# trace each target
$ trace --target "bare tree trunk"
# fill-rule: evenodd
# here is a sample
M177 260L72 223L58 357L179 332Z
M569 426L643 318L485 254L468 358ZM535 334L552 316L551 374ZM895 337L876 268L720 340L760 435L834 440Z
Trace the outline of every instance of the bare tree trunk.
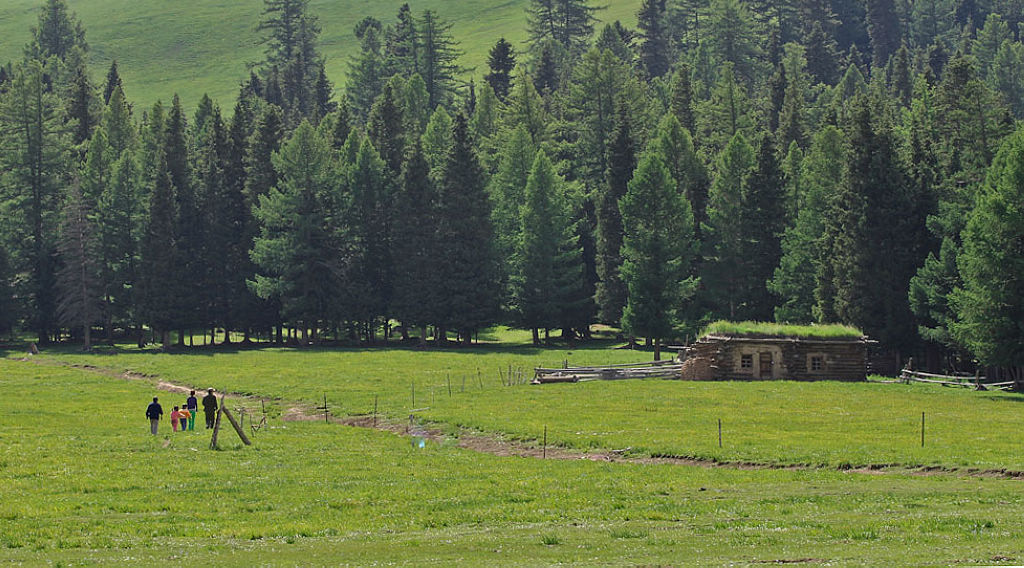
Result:
M661 351L661 338L654 338L654 361L660 361Z
M427 325L421 325L419 343L421 347L427 347Z
M538 329L534 327L535 328L531 328L532 337L532 341L534 345L540 345L540 342L539 333Z

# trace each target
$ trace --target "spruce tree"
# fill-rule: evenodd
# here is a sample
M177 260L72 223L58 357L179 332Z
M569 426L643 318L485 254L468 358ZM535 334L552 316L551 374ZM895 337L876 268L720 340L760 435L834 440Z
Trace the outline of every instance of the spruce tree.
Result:
M443 107L438 107L431 116L423 135L420 140L423 154L429 166L430 175L433 181L439 184L443 178L449 155L453 144L453 121Z
M890 57L896 52L902 41L900 26L896 11L894 0L866 0L867 12L867 26L872 48L872 67L876 69L883 69L888 62Z
M641 157L626 194L619 202L624 227L622 277L628 290L628 301L623 311L622 327L633 336L641 336L653 339L655 351L654 360L659 360L662 340L672 336L684 301L693 296L697 282L690 273L696 247L693 231L693 219L688 201L677 190L676 185L657 150L647 152ZM658 207L651 209L650 203L657 203Z
M735 320L743 316L747 308L745 268L747 260L743 255L746 249L744 235L748 229L747 222L743 217L743 187L744 181L755 164L754 151L741 133L737 133L718 156L715 166L716 176L709 191L707 227L703 230L705 253L701 279L707 294L706 303L713 317L719 317Z
M437 323L443 328L458 330L466 343L470 342L473 332L495 321L500 303L500 292L490 204L485 188L485 178L473 148L466 117L459 113L455 119L453 129L453 145L449 155L442 183L439 188L437 216L438 228L437 238L444 252L439 258L437 270L447 278L446 292L439 301L440 319Z
M514 69L516 64L515 51L512 45L502 36L490 50L487 63L490 71L484 78L500 101L504 101L508 94L512 83Z
M289 140L273 156L273 165L280 176L278 184L268 194L260 196L255 215L260 224L260 233L254 243L251 257L258 267L253 286L260 298L279 298L285 319L299 329L304 344L309 338L307 330L313 330L315 340L321 323L332 311L338 291L342 260L338 249L344 245L343 235L331 221L335 219L334 200L337 190L332 164L330 145L308 122L302 122Z
M367 126L367 134L380 155L385 161L391 177L396 177L400 171L405 149L405 131L402 107L399 98L401 94L401 85L389 83L371 110Z
M643 0L638 16L638 26L642 40L640 47L640 56L641 62L649 77L654 78L660 77L667 73L670 65L671 57L669 51L669 38L665 23L666 13L666 0Z
M123 83L118 70L116 58L115 60L113 60L106 76L106 79L104 85L103 98L104 104L109 105L111 97L115 90L119 88L123 90Z
M148 212L148 219L141 243L140 285L141 289L140 299L142 316L154 332L154 339L159 334L160 342L165 350L171 347L170 332L182 322L178 303L181 293L179 285L179 264L182 260L175 237L176 210L173 187L164 162L165 158L161 157L161 162L150 197Z
M705 222L708 187L710 183L708 172L696 152L690 134L680 123L673 114L666 114L659 125L655 139L651 143L650 148L658 153L676 185L677 193L684 196L690 206L693 219L694 236L699 242L701 238L700 225Z
M595 14L600 8L592 5L586 0L531 0L527 13L527 26L531 47L536 53L545 42L554 41L569 53L577 56L582 54L594 30L594 24L597 20Z
M49 344L52 332L56 331L56 229L59 210L58 195L68 143L64 133L57 98L48 90L43 63L36 61L26 61L15 68L7 91L0 100L0 127L7 150L0 155L5 171L5 178L12 191L3 197L19 205L12 211L18 231L25 237L15 241L15 270L29 275L19 294L28 299L31 316L30 327L37 332L39 344Z
M367 341L374 342L373 329L377 318L389 315L393 274L391 243L394 190L387 174L387 166L369 139L364 138L360 144L354 161L349 168L346 181L349 200L346 204L348 208L345 222L353 247L348 280L349 299L346 316L368 325Z
M756 165L743 182L742 217L745 223L744 240L741 254L743 259L743 277L747 279L744 300L747 305L743 318L766 322L774 315L775 302L766 285L779 263L782 253L780 240L788 221L786 213L784 180L771 135L766 133L761 139L756 154Z
M429 175L429 167L418 141L414 141L410 147L403 167L399 192L395 199L394 222L396 229L393 248L394 257L394 280L392 306L392 315L406 326L418 326L420 330L420 342L425 345L427 325L441 320L437 312L438 296L444 293L444 276L437 272L438 256L441 252L441 243L436 242L437 224L434 212L437 190Z
M389 71L405 77L409 77L418 71L418 52L419 48L417 23L408 3L404 3L399 8L396 19L396 23L388 27L385 31L385 55Z
M689 66L683 64L676 72L673 77L670 106L670 110L676 117L680 124L692 134L695 130L694 107L694 101Z
M360 43L360 51L351 57L345 89L346 98L356 123L361 124L365 123L373 104L383 90L386 80L385 65L380 36L380 21L367 17L356 25L356 36ZM268 102L272 102L268 96Z
M793 225L787 228L781 240L782 256L768 287L780 299L774 311L775 320L781 322L808 323L820 319L814 314L816 278L823 261L822 247L825 219L831 197L837 186L841 183L846 154L842 133L834 126L828 126L817 132L807 155L800 164L799 185L802 191L796 197L796 217Z
M540 343L538 329L544 329L546 340L550 329L568 323L568 313L579 296L583 277L579 245L571 219L571 211L564 195L563 182L555 172L549 158L541 149L536 155L524 190L519 220L520 228L514 254L515 264L512 280L512 300L518 325L531 330L535 345Z
M597 285L596 295L601 320L610 325L618 324L622 316L622 310L626 302L626 289L620 274L623 230L619 201L626 193L636 165L635 148L630 121L624 105L619 105L614 135L608 150L606 182L595 199L597 226L597 272L600 279Z
M70 188L64 204L60 229L61 240L58 247L62 265L57 274L57 284L59 292L58 307L59 322L82 331L83 350L91 350L91 327L100 320L102 311L101 304L100 266L101 262L92 211L76 182Z
M456 78L464 70L456 64L463 52L451 35L451 23L440 19L436 13L430 10L425 10L418 23L418 70L424 82L428 96L428 108L432 110L439 105L450 106L454 101L458 88Z
M32 39L26 48L25 53L27 58L42 61L49 57L54 57L63 63L75 48L84 51L88 51L88 46L85 40L85 31L75 14L70 12L66 0L47 0L40 10L37 25L31 29Z
M1024 257L1020 245L1024 240L1024 217L1021 213L1020 203L1024 202L1022 175L1024 171L1024 136L1019 130L1004 142L988 173L962 235L963 251L958 258L959 271L963 284L954 291L951 298L958 318L952 327L953 335L974 352L982 363L1006 368L1013 379L1017 390L1024 388L1024 337L1020 323L1024 318Z

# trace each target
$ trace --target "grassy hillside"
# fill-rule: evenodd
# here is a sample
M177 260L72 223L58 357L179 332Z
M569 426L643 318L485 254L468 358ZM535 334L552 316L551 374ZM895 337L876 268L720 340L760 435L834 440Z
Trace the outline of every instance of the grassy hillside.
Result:
M100 83L112 59L118 61L130 99L147 107L159 97L166 101L177 91L187 107L194 107L205 91L229 109L239 83L247 74L247 65L262 58L256 29L263 0L67 0L85 26L96 81ZM526 37L524 10L530 0L415 0L409 3L417 14L429 8L454 24L453 34L466 52L462 62L466 67L475 67L478 80L485 72L487 50L503 35L519 49ZM388 24L404 0L311 0L310 5L320 19L322 51L328 59L328 74L338 87L342 84L349 56L359 47L351 31L355 22L369 14ZM0 5L0 61L18 60L30 36L29 28L35 24L41 0L4 0ZM610 22L619 19L632 26L640 0L611 0L599 17Z

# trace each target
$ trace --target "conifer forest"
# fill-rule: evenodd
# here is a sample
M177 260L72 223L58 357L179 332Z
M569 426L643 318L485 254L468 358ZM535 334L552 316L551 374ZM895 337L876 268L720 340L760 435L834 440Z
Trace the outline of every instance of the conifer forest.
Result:
M1024 380L1024 133L1017 124L1024 115L1024 0L642 0L634 26L602 20L602 4L593 0L531 0L521 19L529 40L518 44L494 36L485 68L464 69L461 45L444 13L405 4L387 22L370 17L351 23L360 48L349 55L345 77L329 77L318 41L322 28L308 0L265 0L252 40L264 49L233 101L203 100L186 109L174 92L157 101L134 100L114 61L105 75L93 71L87 32L65 0L43 0L23 57L0 66L0 337L28 337L40 343L129 341L172 348L204 335L214 341L380 344L388 341L473 343L477 332L498 323L532 331L534 341L586 341L598 323L655 346L685 341L714 319L847 324L863 329L896 368L911 357L934 371L988 369Z

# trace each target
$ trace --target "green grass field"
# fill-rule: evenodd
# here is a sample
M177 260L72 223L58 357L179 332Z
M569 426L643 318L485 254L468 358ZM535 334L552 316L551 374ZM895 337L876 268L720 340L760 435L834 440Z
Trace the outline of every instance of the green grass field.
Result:
M424 351L412 348L203 350L181 353L150 353L129 349L106 355L84 355L67 351L43 356L65 362L155 375L180 384L321 405L325 393L333 413L339 416L371 414L376 397L379 411L397 422L411 413L455 433L462 428L528 441L540 439L546 426L550 443L578 449L627 450L632 455L668 455L724 461L841 466L885 465L1024 470L1020 440L1006 433L1024 430L1023 396L999 392L980 392L923 385L866 383L618 381L544 385L515 384L507 387L508 369L529 379L535 366L588 365L649 361L651 353L608 348L608 343L569 350L507 344ZM925 447L920 447L921 412L925 413ZM723 422L723 448L718 447L717 420Z
M206 432L150 435L142 410L151 395L169 396L142 382L115 379L97 373L31 362L0 361L0 562L26 565L192 564L198 561L222 565L472 565L476 566L757 564L796 561L817 565L924 565L1020 563L1024 558L1024 493L1019 480L901 473L871 475L833 470L757 470L503 458L460 449L446 442L415 450L407 439L385 432L311 422L271 422L272 429L256 434L253 448L228 443L224 451L210 452ZM581 396L566 415L588 405ZM184 355L196 364L210 356Z
M167 104L175 92L179 93L186 108L194 108L205 91L230 113L239 82L248 76L248 65L259 61L263 55L256 29L264 1L258 0L67 0L85 27L95 82L101 83L112 60L117 59L129 99L146 109L160 98ZM502 35L520 50L526 38L524 10L529 0L423 0L409 3L416 15L429 8L453 23L452 33L466 53L461 63L476 70L467 74L480 81L485 73L487 52ZM321 51L326 56L328 76L340 89L352 54L359 46L351 31L357 21L368 14L390 24L403 0L376 2L365 0L310 0L310 5L322 24ZM0 62L20 59L43 0L4 0L0 5ZM604 21L620 20L634 26L639 0L612 0L598 16Z

